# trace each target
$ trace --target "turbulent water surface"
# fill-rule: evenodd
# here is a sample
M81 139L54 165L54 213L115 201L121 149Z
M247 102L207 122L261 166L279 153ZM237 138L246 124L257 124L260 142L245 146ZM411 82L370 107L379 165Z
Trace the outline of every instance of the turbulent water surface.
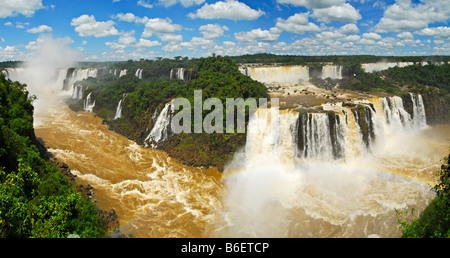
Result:
M297 119L295 112L283 111L272 119L269 110L260 110L249 125L247 145L221 175L215 168L194 168L182 165L163 152L141 146L109 130L97 116L87 112L74 112L63 105L59 109L54 109L36 125L36 135L44 140L50 151L60 160L68 164L81 182L90 184L96 189L95 198L100 208L107 209L114 208L120 218L121 232L140 237L366 237L374 234L383 237L398 237L400 234L394 209L407 212L415 207L416 213L420 212L434 196L427 185L435 183L437 170L442 158L448 150L449 126L428 127L419 133L406 134L389 142L376 154L364 155L347 162L342 160L324 161L320 159L297 159L292 136L292 126Z
M68 164L74 173L82 183L91 184L95 189L95 198L99 207L106 210L114 208L120 218L121 232L127 234L132 234L137 237L205 237L205 228L213 222L213 214L221 209L220 194L222 188L220 182L221 176L215 168L207 169L187 167L182 165L163 152L140 146L120 135L108 130L101 119L88 112L73 112L68 107L63 106L52 110L49 115L40 121L35 130L37 136L43 139L50 152L54 154L59 160Z
M38 96L35 113L35 133L59 160L68 164L81 183L92 185L95 189L95 202L104 210L115 209L120 218L121 232L139 237L395 237L401 236L397 221L396 210L404 213L414 209L415 218L435 196L430 187L436 184L440 165L450 146L450 125L427 126L422 97L410 94L412 106L408 114L401 97L372 97L361 94L357 99L343 91L333 90L337 97L330 103L322 102L331 92L315 91L312 86L306 86L314 96L300 88L285 87L291 97L287 103L290 110L259 109L249 122L246 145L234 157L221 174L216 168L195 168L183 165L163 152L139 145L109 130L99 117L90 112L73 112L64 104L63 97L84 100L84 111L91 111L96 102L89 94L83 99L85 89L75 83L77 79L97 76L98 71L94 69L76 69L69 74L67 68L56 74L52 88L36 84L20 69L9 69L6 74L13 79L20 79L29 84L32 93ZM308 79L311 71L299 66L293 67L249 69L242 71L263 81L270 79L284 80L287 85ZM154 118L156 122L147 139L150 146L170 136L169 122L170 104ZM343 70L338 66L324 66L320 72L321 76L341 78ZM359 107L345 105L337 100L351 98ZM305 100L309 101L307 113L300 113ZM116 117L121 117L121 100L117 107ZM185 73L179 70L170 72L179 76ZM319 104L321 111L309 109ZM113 74L124 75L124 70Z

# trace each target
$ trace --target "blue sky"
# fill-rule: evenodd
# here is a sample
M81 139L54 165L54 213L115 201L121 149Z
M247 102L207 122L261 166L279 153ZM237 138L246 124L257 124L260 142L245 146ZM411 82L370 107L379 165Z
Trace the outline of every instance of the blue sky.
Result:
M385 55L450 55L450 5L448 0L272 0L265 1L247 0L54 0L0 0L0 60L22 60L32 51L39 47L45 36L62 39L71 47L83 53L83 60L91 61L124 60L146 58L183 56L194 57L208 56L214 53L220 55L239 55L265 52L279 54L314 55L343 55L362 54Z

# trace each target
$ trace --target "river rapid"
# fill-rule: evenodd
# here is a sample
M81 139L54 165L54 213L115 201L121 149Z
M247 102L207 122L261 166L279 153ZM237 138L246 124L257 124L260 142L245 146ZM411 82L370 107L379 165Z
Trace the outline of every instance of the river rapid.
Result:
M363 157L351 164L339 162L317 163L292 162L262 155L263 148L243 159L244 150L236 156L222 174L215 168L197 168L186 166L161 151L141 146L112 131L93 113L72 111L62 102L36 118L35 128L36 136L44 141L47 148L60 161L68 164L80 183L93 185L95 192L94 199L99 208L107 210L114 208L119 217L120 231L126 235L131 234L136 237L178 237L370 237L400 237L395 209L405 212L414 208L416 217L435 196L428 186L436 183L438 170L444 156L448 154L450 138L450 126L430 126L417 134L393 142L388 146L392 151L382 154ZM247 145L259 139L253 134L249 134Z

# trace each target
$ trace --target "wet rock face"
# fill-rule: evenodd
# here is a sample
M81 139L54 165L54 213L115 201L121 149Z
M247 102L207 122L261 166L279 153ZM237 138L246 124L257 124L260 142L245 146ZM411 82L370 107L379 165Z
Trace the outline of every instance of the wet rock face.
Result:
M429 125L438 124L446 124L450 123L450 104L447 97L440 95L438 89L430 89L430 90L422 94L427 122Z

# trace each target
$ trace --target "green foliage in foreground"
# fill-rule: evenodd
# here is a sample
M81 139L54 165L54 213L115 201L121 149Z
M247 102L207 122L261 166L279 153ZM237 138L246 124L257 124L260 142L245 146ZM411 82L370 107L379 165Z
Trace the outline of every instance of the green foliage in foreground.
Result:
M77 234L82 237L101 237L105 235L105 231L97 215L96 209L93 203L85 199L77 192L73 188L54 165L44 160L35 144L36 140L33 127L33 113L32 98L29 97L24 85L5 79L4 75L0 74L0 238L55 238L66 237L70 234Z
M436 190L437 196L422 213L419 219L409 223L406 221L399 220L400 226L403 232L402 238L450 238L450 155L444 159L444 163L441 167L440 173L440 182L434 189Z

